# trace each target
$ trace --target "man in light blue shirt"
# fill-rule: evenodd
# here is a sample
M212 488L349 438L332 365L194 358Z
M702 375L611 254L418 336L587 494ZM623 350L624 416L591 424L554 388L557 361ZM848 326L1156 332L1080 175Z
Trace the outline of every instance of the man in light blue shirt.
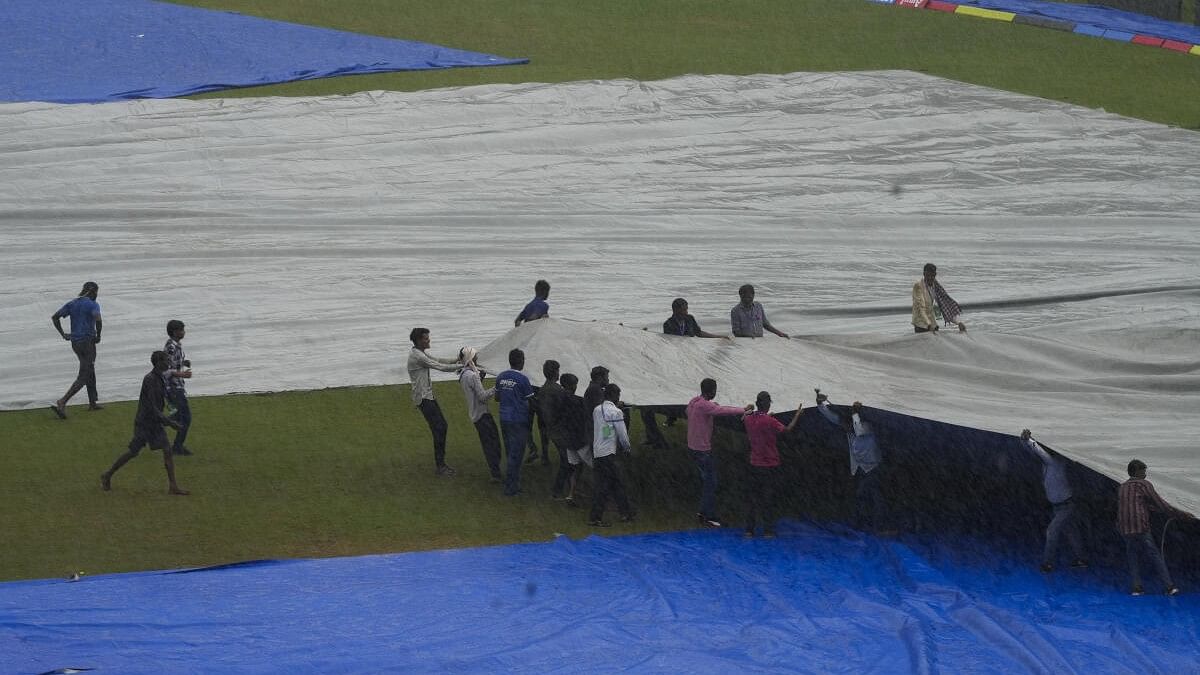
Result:
M496 397L499 402L501 431L507 456L507 471L505 477L504 496L515 496L520 493L520 472L530 431L530 400L535 393L529 380L521 371L525 364L525 355L521 349L512 349L509 354L510 369L502 372L497 376L495 385Z
M872 424L866 420L861 402L855 401L847 414L840 414L831 409L826 395L817 390L816 400L820 414L827 420L842 429L847 440L849 453L850 471L856 483L856 519L862 524L867 524L882 532L892 532L883 529L886 515L886 509L881 484L882 472L879 468L883 460Z
M84 284L79 296L65 304L51 316L52 324L64 340L70 342L79 362L79 370L75 380L64 395L51 406L52 411L61 419L66 419L66 405L77 392L86 387L89 401L89 410L100 410L95 372L96 346L100 341L102 328L100 306L96 301L98 294L98 283L89 281ZM69 334L64 331L60 320L65 317L71 317L71 330Z
M1041 568L1043 572L1052 572L1057 559L1057 550L1064 532L1075 556L1071 568L1086 568L1076 506L1067 474L1067 463L1064 457L1050 454L1033 439L1029 429L1024 429L1020 437L1023 445L1043 463L1043 486L1046 497L1053 509L1053 517L1046 531L1046 539Z

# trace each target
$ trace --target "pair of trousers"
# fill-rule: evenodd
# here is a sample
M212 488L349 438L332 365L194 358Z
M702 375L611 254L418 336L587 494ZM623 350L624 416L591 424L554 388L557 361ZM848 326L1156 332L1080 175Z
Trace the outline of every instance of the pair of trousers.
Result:
M633 516L620 474L615 455L594 458L593 472L594 488L593 502L590 514L590 521L597 521L601 519L604 513L609 496L615 500L620 515L627 518Z
M559 466L552 489L552 496L557 497L561 496L564 488L576 469L574 465L570 464L565 446L555 441L554 444L558 452L559 462Z
M688 449L699 471L701 480L701 500L698 513L708 520L717 520L715 512L715 498L717 487L717 474L715 457L711 451L699 451Z
M1128 564L1134 587L1141 586L1139 555L1149 558L1166 589L1173 586L1168 568L1160 550L1155 544L1150 532L1141 533L1122 535L1125 543Z
M882 471L877 467L866 473L860 468L856 476L856 501L855 514L857 525L864 528L869 527L876 529L881 529L885 526L886 510L882 490Z
M70 394L65 398L68 399L81 389L86 387L89 403L94 405L98 400L98 394L95 370L95 363L97 352L94 339L89 337L81 340L76 340L71 342L72 349L80 363L77 377L70 389Z
M1065 534L1076 560L1083 559L1083 550L1077 515L1077 508L1072 500L1053 504L1053 517L1046 531L1046 539L1043 558L1043 562L1052 565L1056 563L1058 548L1063 535Z
M501 446L500 437L495 422L490 413L484 413L478 420L473 423L477 431L484 457L492 477L498 479L502 477L500 468Z
M641 408L641 418L644 430L645 438L645 442L652 447L656 449L668 449L669 445L658 427L654 410L650 408Z
M528 422L512 422L501 420L500 424L507 456L507 471L505 477L504 492L505 496L515 496L520 490L520 473L530 433L530 426Z
M746 530L754 532L760 520L765 532L773 532L776 518L775 507L775 497L780 471L779 467L761 467L751 465L750 470L748 509Z
M176 433L172 446L172 451L179 451L183 449L188 433L192 419L186 391L182 389L168 389L167 397L171 404L177 409L173 417L181 427Z
M431 399L423 399L418 407L425 419L430 429L433 439L435 466L441 469L445 464L445 450L448 425L437 402Z

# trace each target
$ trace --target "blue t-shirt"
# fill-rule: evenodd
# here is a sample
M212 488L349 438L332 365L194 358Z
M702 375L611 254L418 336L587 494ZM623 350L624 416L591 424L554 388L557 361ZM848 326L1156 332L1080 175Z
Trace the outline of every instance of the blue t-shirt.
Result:
M536 297L528 303L518 317L523 321L528 321L546 317L549 313L549 306L545 299Z
M78 341L95 338L96 334L95 327L95 319L100 316L100 307L97 302L86 296L80 296L68 302L54 314L56 318L70 317L71 330L70 335L71 341Z
M498 375L495 383L496 395L499 402L500 418L502 422L527 423L530 419L529 398L534 395L534 391L528 378L521 371L507 370Z

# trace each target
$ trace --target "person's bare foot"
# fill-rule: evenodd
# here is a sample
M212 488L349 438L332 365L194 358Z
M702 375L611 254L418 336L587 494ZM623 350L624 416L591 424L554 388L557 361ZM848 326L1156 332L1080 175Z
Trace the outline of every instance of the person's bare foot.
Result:
M102 474L100 478L101 482L102 490L107 491L111 491L111 476L107 472Z
M185 496L191 493L176 486L172 486L174 487L169 488L168 494L172 495L176 495Z

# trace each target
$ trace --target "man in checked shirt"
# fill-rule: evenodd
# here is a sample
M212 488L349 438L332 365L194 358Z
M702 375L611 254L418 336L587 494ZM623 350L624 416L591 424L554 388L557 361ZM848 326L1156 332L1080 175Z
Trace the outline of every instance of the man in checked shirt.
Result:
M1133 583L1131 595L1137 596L1145 594L1141 583L1138 557L1140 553L1150 559L1166 589L1166 594L1173 596L1179 593L1178 587L1173 584L1165 561L1150 532L1150 519L1149 512L1153 510L1165 513L1173 518L1194 519L1193 515L1167 504L1156 492L1152 484L1146 480L1146 464L1134 458L1128 465L1127 470L1130 478L1118 488L1118 529L1125 542L1127 558Z
M168 321L166 328L169 337L163 348L168 360L168 369L164 374L164 381L166 389L166 398L176 410L173 417L179 424L171 450L171 454L187 456L194 454L184 445L192 420L186 392L184 380L192 377L191 364L185 355L181 342L186 334L185 325L182 321L175 319Z

